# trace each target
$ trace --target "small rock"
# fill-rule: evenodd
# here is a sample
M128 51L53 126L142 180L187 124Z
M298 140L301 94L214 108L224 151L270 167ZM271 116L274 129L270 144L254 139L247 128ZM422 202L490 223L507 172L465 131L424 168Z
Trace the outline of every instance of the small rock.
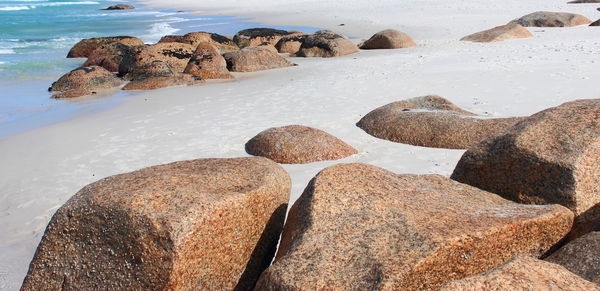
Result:
M583 15L570 13L556 12L539 11L524 16L518 19L513 20L508 24L519 24L526 27L566 27L590 24L592 21Z
M114 74L103 68L98 66L92 66L90 67L84 67L76 69L64 75L55 82L52 85L48 90L54 93L53 98L69 98L82 96L92 94L93 91L97 90L114 88L121 85L125 82L114 75Z
M446 282L487 271L504 263L518 254L541 255L562 238L570 229L574 215L567 209L557 205L540 206L522 205L504 199L498 196L438 175L398 175L374 166L362 164L339 164L323 170L311 181L289 212L275 261L261 276L255 290L433 290Z
M216 47L211 42L205 42L198 45L194 54L184 71L184 73L190 74L201 78L202 79L231 79L233 77L227 69L227 64L225 60L221 55Z
M355 53L359 51L357 46L344 36L328 30L323 30L315 32L316 33L305 38L296 56L303 57L336 57L343 56Z
M578 276L600 285L600 232L591 232L570 242L555 252L545 260L547 261L561 265Z
M373 35L370 39L358 46L362 49L395 49L411 47L416 45L412 38L406 34L396 30L391 29L387 29L377 33Z
M125 10L134 9L135 7L131 5L123 4L115 4L117 5L110 6L103 10Z
M291 34L287 31L268 28L253 28L240 31L234 36L233 41L241 48L252 46L258 46L263 43L270 43L271 45L275 45L281 37Z
M144 45L143 41L135 37L125 36L116 36L114 37L105 37L84 39L80 41L72 47L67 56L67 58L86 58L90 56L93 51L101 46L114 42L118 42L129 46L133 46Z
M533 36L526 28L519 24L507 24L473 34L462 38L461 41L482 42L496 42L503 41L511 39L528 38Z
M249 154L253 155L266 157L279 163L292 164L300 164L326 160L337 160L357 153L358 151L339 139L321 130L305 126L297 125L291 125L282 127L268 129L258 134L246 143L246 150Z
M440 288L439 291L486 290L578 290L585 291L600 290L598 286L577 276L561 266L526 256L518 256L509 262L495 269L482 274L469 277L449 283Z
M237 51L226 53L223 56L227 63L228 70L234 72L251 72L272 69L292 66L295 65L277 53L267 48L261 47L245 47L244 49Z

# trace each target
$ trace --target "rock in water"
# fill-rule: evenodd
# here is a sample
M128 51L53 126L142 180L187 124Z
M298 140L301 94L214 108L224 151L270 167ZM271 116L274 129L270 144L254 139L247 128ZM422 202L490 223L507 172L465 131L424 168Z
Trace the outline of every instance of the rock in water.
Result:
M336 160L358 153L355 149L339 139L319 129L298 125L291 125L282 127L268 129L258 134L246 143L246 150L249 154L266 157L279 163L292 164L300 164L326 160Z
M158 60L167 63L174 71L179 73L183 72L193 55L195 50L192 45L185 43L180 43L170 42L168 43L158 43L154 45L137 48L129 55L125 56L122 61L119 71L119 75L123 76L128 73L137 69L135 68L146 66L153 62Z
M522 118L481 118L472 113L459 108L449 101L439 96L424 96L391 103L371 111L358 122L357 126L373 136L395 142L428 147L458 149L465 149L491 136L495 136L518 122Z
M355 53L359 51L357 46L345 37L332 31L322 30L323 31L318 31L314 34L307 37L302 44L296 56L303 57L336 57L343 56Z
M203 82L201 78L188 74L180 73L176 71L167 63L162 61L157 60L140 67L135 67L134 71L130 72L127 76L131 81L121 89L124 90L150 90L174 86L189 85L195 85Z
M519 24L507 24L473 34L462 38L461 41L482 42L496 42L503 41L511 39L528 38L533 36L526 28Z
M412 38L406 34L396 30L391 29L387 29L377 33L372 36L371 38L360 45L360 49L395 49L411 47L416 45Z
M122 44L130 46L135 46L144 45L143 41L135 37L125 36L117 36L113 37L105 37L84 39L80 41L72 47L67 56L67 58L88 58L93 51L101 46L114 42L122 43Z
M32 261L21 290L216 290L250 290L259 275L271 262L283 223L290 191L290 178L280 166L267 159L266 158L203 159L172 163L105 178L83 188L55 213L49 224Z
M583 15L570 13L538 11L524 16L518 19L513 20L508 24L519 24L526 27L566 27L590 24L592 21Z
M585 279L600 285L600 232L591 232L572 241L555 252L550 256L546 258L547 261L561 265L570 271Z
M462 156L452 175L452 179L498 194L508 199L522 203L537 204L560 204L572 210L576 215L573 237L600 228L600 142L600 99L589 99L570 102L539 112L524 120L497 137L490 138L472 147Z
M106 69L111 72L118 72L124 57L125 56L132 53L132 47L116 42L111 43L102 45L93 51L90 55L86 61L83 66L100 66Z
M48 90L54 93L53 98L67 98L76 97L93 94L97 90L114 88L121 85L125 82L114 75L114 74L103 68L98 66L93 66L89 67L84 67L76 69L64 75L55 82L52 85Z
M225 60L214 45L209 42L205 42L198 45L194 54L184 71L184 73L190 74L205 79L231 79L233 77L227 69L227 64Z
M237 51L226 53L223 56L227 63L228 70L234 72L251 72L285 67L294 66L294 63L291 62L277 53L265 47L245 47L244 49Z
M115 4L117 5L110 6L103 10L127 10L134 9L135 7L131 5L123 4Z
M233 41L241 48L252 46L258 46L263 43L268 43L274 46L282 37L291 34L287 31L268 28L253 28L240 31L234 36Z
M299 51L301 46L304 41L308 36L308 34L300 33L294 33L283 37L276 43L275 47L279 53L287 53L290 55L294 55Z
M541 206L521 205L504 199L497 195L435 175L398 175L374 166L362 164L339 164L322 170L310 183L290 210L275 261L261 276L255 290L433 290L445 282L480 273L496 267L519 254L540 255L561 239L570 229L574 215L567 209L558 205Z
M485 273L466 278L449 283L443 286L439 291L486 290L575 290L587 291L600 290L598 286L581 278L558 265L546 262L533 258L525 256L519 256L509 262L498 268Z

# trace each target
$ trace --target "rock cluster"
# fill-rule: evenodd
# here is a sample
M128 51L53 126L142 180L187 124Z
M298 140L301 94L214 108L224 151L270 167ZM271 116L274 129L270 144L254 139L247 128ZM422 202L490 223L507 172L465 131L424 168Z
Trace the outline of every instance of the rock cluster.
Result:
M121 89L126 90L150 90L174 86L193 85L203 82L201 78L188 74L184 74L177 71L166 62L158 60L151 62L151 63L136 67L133 71L127 74L131 81Z
M235 51L240 49L232 40L227 37L223 36L219 34L206 32L192 32L186 34L182 36L176 35L170 35L162 37L159 41L159 43L172 42L177 42L190 44L194 48L201 44L205 42L209 42L219 49L221 54L226 52Z
M284 30L280 30L268 28L253 28L240 31L233 37L233 41L241 48L252 46L258 46L264 43L274 45L284 36L291 34L290 32Z
M211 42L203 42L198 45L192 57L185 68L184 73L190 74L198 77L202 79L231 79L233 77L227 68L227 63L216 47Z

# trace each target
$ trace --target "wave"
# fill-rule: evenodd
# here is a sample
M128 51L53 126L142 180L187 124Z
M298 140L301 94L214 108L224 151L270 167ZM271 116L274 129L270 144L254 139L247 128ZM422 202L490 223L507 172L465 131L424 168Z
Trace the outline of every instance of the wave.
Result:
M55 6L72 5L93 5L100 4L99 2L91 1L82 1L78 2L56 2L38 3L29 5L9 6L0 7L0 11L14 11L25 10L34 9L38 7L51 7Z
M153 24L151 28L147 34L142 36L141 37L143 41L150 43L157 42L162 36L176 33L176 32L180 30L169 25L169 23L165 22L160 22L162 23L157 23Z
M16 53L13 49L7 48L0 48L0 55L3 54L14 54Z

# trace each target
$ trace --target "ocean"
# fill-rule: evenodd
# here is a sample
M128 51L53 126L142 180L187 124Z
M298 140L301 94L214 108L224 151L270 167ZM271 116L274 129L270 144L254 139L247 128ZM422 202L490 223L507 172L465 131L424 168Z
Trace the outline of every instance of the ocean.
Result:
M169 34L182 34L194 31L205 31L228 35L234 35L238 30L262 26L248 19L218 16L191 16L188 11L179 11L147 8L137 2L111 1L0 0L0 139L20 132L109 108L118 104L131 93L120 92L111 96L79 98L75 100L51 100L47 88L63 74L82 65L86 59L67 59L66 54L75 43L84 38L121 35L137 36L147 43L153 43L159 40L161 36ZM134 10L101 10L116 3L126 3L136 6ZM276 28L312 32L316 29L297 27L273 27Z

